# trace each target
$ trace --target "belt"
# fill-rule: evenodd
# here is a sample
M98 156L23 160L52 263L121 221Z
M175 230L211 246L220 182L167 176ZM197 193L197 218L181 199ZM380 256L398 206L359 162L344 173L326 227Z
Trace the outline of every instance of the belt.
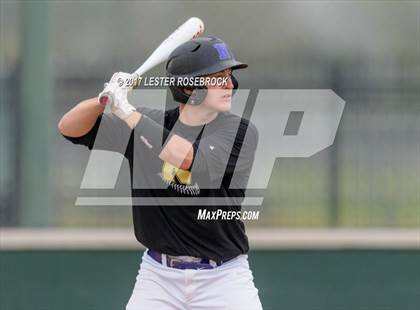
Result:
M232 258L218 262L212 260L186 256L173 256L165 254L160 253L154 250L148 249L146 253L156 261L165 266L177 269L193 269L197 270L206 269L213 269L231 260ZM192 258L195 261L191 261Z

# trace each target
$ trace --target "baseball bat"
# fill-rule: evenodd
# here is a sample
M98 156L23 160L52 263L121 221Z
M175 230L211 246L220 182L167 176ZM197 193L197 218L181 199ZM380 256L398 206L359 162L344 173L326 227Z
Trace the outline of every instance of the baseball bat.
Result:
M161 43L147 59L132 75L133 79L137 79L146 72L157 65L167 60L172 51L182 44L200 35L204 30L204 24L198 17L192 17L180 26ZM99 94L98 102L103 105L111 104L113 100L113 94L112 89Z

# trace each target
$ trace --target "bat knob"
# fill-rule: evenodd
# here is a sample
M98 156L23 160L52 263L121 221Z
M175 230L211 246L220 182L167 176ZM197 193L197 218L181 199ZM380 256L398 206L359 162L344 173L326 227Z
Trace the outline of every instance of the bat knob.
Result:
M108 94L102 94L101 96L100 94L99 100L98 100L101 105L105 106L111 103L112 103L112 97Z

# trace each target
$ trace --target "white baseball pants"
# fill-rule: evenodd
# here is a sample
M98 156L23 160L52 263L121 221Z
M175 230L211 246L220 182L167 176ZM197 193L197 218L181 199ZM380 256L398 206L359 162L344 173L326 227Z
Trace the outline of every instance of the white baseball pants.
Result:
M194 270L182 270L164 266L157 262L145 252L143 258L132 294L125 310L152 310L159 309L172 310L181 309L185 310L230 309L250 310L263 309L257 291L253 281L253 276L248 264L247 255L241 255L214 269Z

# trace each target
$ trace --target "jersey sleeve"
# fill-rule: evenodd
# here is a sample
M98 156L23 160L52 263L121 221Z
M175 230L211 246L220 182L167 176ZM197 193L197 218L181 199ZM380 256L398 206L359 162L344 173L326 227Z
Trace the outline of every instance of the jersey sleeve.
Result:
M112 151L125 154L127 147L132 136L132 131L125 122L113 114L109 113L104 113L99 116L91 130L83 136L77 137L71 137L64 135L65 138L75 144L87 146L90 150L94 149ZM137 111L144 115L148 116L151 120L158 121L163 118L163 111L159 110L142 107L138 107Z
M132 131L125 122L112 114L104 113L99 116L91 130L83 136L77 137L71 137L62 135L68 140L75 144L83 145L87 147L91 150L94 149L112 151L124 154L128 145Z
M198 142L194 144L194 160L193 169L202 170L208 170L212 182L219 178L223 178L225 174L242 173L246 179L250 172L253 162L258 141L258 132L255 126L246 120L242 119L239 124L234 122L226 122L223 127L211 134L207 135L203 134L202 138Z

